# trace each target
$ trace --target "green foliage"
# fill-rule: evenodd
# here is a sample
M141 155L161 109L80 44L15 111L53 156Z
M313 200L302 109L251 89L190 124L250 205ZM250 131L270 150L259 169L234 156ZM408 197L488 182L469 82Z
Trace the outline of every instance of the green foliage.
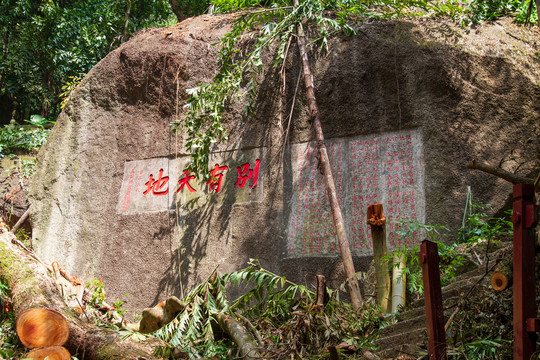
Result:
M91 294L91 298L89 302L92 305L97 307L101 307L105 301L105 291L103 281L100 279L94 279L87 282L86 287L90 290Z
M15 326L16 321L15 320L13 311L11 311L6 313L0 312L0 358L7 359L12 359L19 358L20 354L21 356L23 347L16 333ZM2 291L1 286L0 287L0 291ZM0 285L4 285L1 283L0 281Z
M469 5L471 15L470 20L474 23L489 20L493 20L499 17L510 13L518 10L522 1L520 0L472 0Z
M21 121L32 113L38 113L46 117L55 119L60 110L60 95L62 86L69 82L69 77L75 77L86 72L110 51L119 45L125 35L129 35L140 29L167 23L172 14L166 0L145 1L141 0L121 1L114 0L74 1L52 0L3 0L0 5L0 96L5 96L13 103L15 110L15 119ZM129 20L126 25L126 7L131 3Z
M116 312L122 317L124 316L127 311L126 309L122 309L123 303L123 301L119 300L113 303L113 307L114 307Z
M512 237L513 233L513 223L509 220L511 216L511 210L506 212L508 218L493 218L488 215L489 212L494 212L490 204L474 203L469 196L465 212L463 222L458 234L458 242L470 244L493 239L507 239Z
M31 236L31 234L27 232L24 228L19 228L15 233L16 238L26 247L30 249L32 249ZM1 295L1 291L0 293Z
M13 121L11 124L0 128L0 157L12 155L18 151L30 151L39 149L47 140L50 130L42 127L38 127L31 125L21 125Z
M21 343L16 333L16 323L13 311L4 312L0 310L0 358L5 359L12 359L19 358L22 354L24 347ZM0 308L3 309L6 302L10 301L10 292L8 286L4 283L0 277Z
M80 74L79 76L68 76L68 79L66 83L62 88L63 91L59 96L61 99L60 107L63 109L67 103L72 92L78 85L82 80L84 76L84 74Z
M18 175L21 183L26 179L28 179L32 176L35 171L36 159L35 157L25 158L17 157L17 163L12 167L6 170L10 176L14 173Z
M187 305L184 309L174 320L157 331L153 335L163 340L172 346L190 354L190 358L205 358L215 356L221 352L221 343L217 342L216 336L213 329L218 325L213 316L218 313L223 311L227 311L228 306L228 302L224 294L225 288L225 281L215 273L211 277L191 291L182 301ZM163 357L171 350L166 348L162 348L157 350ZM197 344L197 347L192 345Z
M429 6L432 13L437 16L449 16L453 19L464 25L479 23L485 21L493 21L500 17L510 15L516 16L514 21L524 23L528 22L533 23L538 23L535 1L525 0L473 0L469 2L464 2L457 0L449 0L445 1L435 1L430 3Z
M423 294L423 283L420 260L418 256L420 245L411 246L407 244L407 240L423 237L437 243L440 257L441 281L443 286L447 284L449 280L456 276L455 271L456 267L462 264L463 258L456 251L454 246L444 244L440 239L442 230L447 231L446 227L439 225L428 225L413 221L396 222L396 233L401 240L402 245L386 257L386 261L392 264L393 267L399 267L399 263L393 263L394 256L405 258L406 268L403 270L407 280L407 287L410 293L420 296Z
M539 24L538 14L536 2L534 0L529 2L525 1L520 2L520 5L518 9L518 13L515 18L516 22L524 23Z
M233 344L216 332L217 326L215 315L224 311L234 317L238 313L249 321L265 341L264 346L271 358L289 358L294 355L300 358L320 355L321 349L325 349L329 345L336 345L344 341L358 347L370 348L377 334L376 330L382 325L377 308L367 305L356 315L350 305L339 301L339 291L330 291L328 304L323 308L314 305L315 294L304 286L295 284L262 268L257 261L251 260L247 268L221 276L215 274L187 295L183 302L187 305L183 312L172 322L153 334L189 354L191 358L230 356ZM226 286L243 287L244 294L230 304L224 294ZM168 349L160 349L160 354L167 354Z
M437 225L426 225L414 221L396 222L396 233L400 238L402 245L386 257L385 261L389 262L394 267L398 267L400 263L393 263L394 256L404 256L407 265L404 271L407 281L408 290L413 294L422 295L423 288L421 268L418 256L420 245L412 246L406 245L407 240L423 237L437 243L440 261L441 285L446 287L450 280L457 276L457 272L464 263L465 259L462 244L475 247L479 246L498 245L504 239L512 237L512 223L506 218L492 218L487 213L493 210L489 204L473 203L469 195L462 225L458 232L457 240L448 242L441 239L449 236L447 227ZM506 211L509 219L512 211Z
M0 280L0 298L5 298L9 296L9 290L8 286L3 283L1 279Z

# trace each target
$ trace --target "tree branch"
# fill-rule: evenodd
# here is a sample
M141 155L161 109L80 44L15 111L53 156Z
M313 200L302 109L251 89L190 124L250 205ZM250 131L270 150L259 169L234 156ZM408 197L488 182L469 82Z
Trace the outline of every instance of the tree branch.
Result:
M479 170L485 172L503 179L514 184L520 183L529 184L534 184L534 180L529 178L514 174L500 168L488 165L484 163L480 163L475 160L473 160L467 164L467 168L472 169Z

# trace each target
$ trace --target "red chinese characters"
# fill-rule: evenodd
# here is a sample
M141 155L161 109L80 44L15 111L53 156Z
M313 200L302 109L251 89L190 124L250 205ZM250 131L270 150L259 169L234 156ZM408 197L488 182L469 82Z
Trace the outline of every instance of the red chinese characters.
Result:
M257 188L258 174L261 161L257 159L253 168L247 163L237 166L238 176L236 183L230 182L226 182L225 172L229 170L229 166L225 165L215 164L213 169L209 170L210 177L206 184L208 193L220 193L225 184L236 186L242 188L247 184L252 188ZM169 174L165 173L163 168L159 170L157 178L154 177L155 172L149 175L143 195L149 195L160 196L169 194ZM190 192L195 192L200 191L192 184L197 184L196 180L196 176L191 174L190 170L184 170L178 181L178 188L173 192L178 193L186 190ZM131 174L130 185L133 181L134 174ZM143 171L139 175L139 182L141 181ZM128 197L131 189L129 186L128 193ZM137 184L137 193L139 186Z
M160 169L158 177L155 181L152 174L150 174L149 179L145 184L147 188L143 193L143 195L147 195L150 191L154 195L160 196L168 194L169 189L167 185L169 178L168 176L163 176L163 169Z
M228 170L228 166L220 166L219 164L215 164L215 165L214 169L210 171L210 179L207 181L206 185L208 185L210 191L214 191L218 194L220 192L222 183L223 175L222 171L224 171Z
M238 178L234 186L238 186L239 188L243 188L248 180L252 180L252 184L248 186L252 188L257 188L258 173L259 169L260 161L258 158L255 162L255 166L254 169L251 169L250 164L246 163L238 167L237 166Z
M177 193L180 192L185 186L191 192L195 192L196 190L190 185L189 181L195 179L195 177L194 175L190 175L190 172L187 170L186 169L183 173L185 176L177 182L180 185L178 190L176 191Z

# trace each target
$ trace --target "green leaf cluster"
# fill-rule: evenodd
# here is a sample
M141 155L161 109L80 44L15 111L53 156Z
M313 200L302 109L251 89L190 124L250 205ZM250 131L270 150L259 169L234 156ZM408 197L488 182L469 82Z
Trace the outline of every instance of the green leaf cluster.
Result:
M88 281L86 285L90 292L90 297L89 304L99 308L104 305L102 304L106 301L105 296L105 289L103 281L99 279L93 279Z
M33 113L38 113L48 118L55 119L60 110L60 94L63 85L68 82L69 77L85 73L109 52L120 44L123 37L148 26L165 25L171 17L172 13L166 0L155 0L151 1L133 0L124 1L116 0L71 1L61 0L1 0L0 5L0 97L13 104L15 120L21 121ZM130 15L126 25L126 10L129 3Z
M0 128L0 157L9 156L13 155L19 151L29 152L30 151L39 149L46 141L50 132L51 131L41 126L27 125L21 125L13 121L10 125L6 125Z
M22 354L24 348L19 339L16 333L15 324L16 323L13 311L11 311L6 313L0 312L0 358L6 359L10 359L19 358ZM1 283L0 281L0 285L4 285Z

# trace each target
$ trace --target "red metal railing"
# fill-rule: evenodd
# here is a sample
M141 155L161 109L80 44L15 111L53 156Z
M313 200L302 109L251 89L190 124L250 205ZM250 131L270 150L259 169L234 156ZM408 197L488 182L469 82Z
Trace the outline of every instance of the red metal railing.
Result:
M514 199L512 220L513 224L513 303L514 339L514 360L530 360L535 350L537 332L540 328L539 321L536 317L535 248L535 227L538 222L538 208L534 202L534 185L522 184L515 184L513 190Z

